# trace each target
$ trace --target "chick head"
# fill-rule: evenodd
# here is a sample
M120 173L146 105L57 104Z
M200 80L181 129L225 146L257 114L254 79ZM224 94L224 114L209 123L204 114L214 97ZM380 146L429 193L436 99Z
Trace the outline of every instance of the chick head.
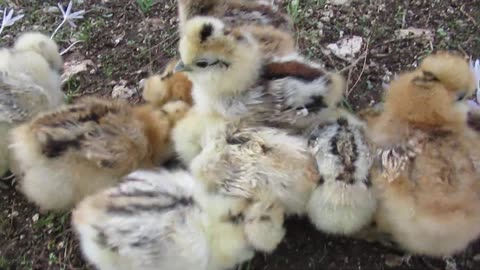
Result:
M198 16L188 21L185 26L185 31L180 41L179 50L181 59L174 70L179 71L185 71L194 84L209 91L221 91L243 90L255 81L259 74L261 57L260 56L260 50L257 42L248 32L237 29L233 29L227 28L221 20L211 17Z
M475 87L474 78L467 62L463 58L450 53L443 52L427 57L421 64L419 68L411 72L405 73L392 82L387 94L385 104L385 111L415 127L426 129L450 129L455 127L462 126L466 123L467 113L467 106L465 100L468 95L474 91Z
M55 42L45 35L41 33L37 32L27 32L22 34L21 34L15 42L14 49L20 51L33 51L41 55L49 64L52 70L54 70L60 73L63 69L63 60L59 52L58 46Z

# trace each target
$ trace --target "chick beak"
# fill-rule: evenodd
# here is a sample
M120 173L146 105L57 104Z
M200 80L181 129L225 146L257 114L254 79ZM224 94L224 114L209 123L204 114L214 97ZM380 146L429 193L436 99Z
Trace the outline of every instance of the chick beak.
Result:
M190 67L186 66L183 62L184 61L179 61L176 65L174 69L175 72L187 72L192 71Z

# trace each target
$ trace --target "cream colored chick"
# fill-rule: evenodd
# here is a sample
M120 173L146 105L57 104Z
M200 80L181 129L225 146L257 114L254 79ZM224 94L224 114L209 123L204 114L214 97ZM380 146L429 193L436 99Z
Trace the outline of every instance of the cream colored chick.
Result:
M47 110L50 106L47 93L44 89L33 82L29 76L22 74L12 74L0 73L0 159L0 177L4 175L8 170L11 164L9 164L10 154L8 148L8 134L11 129L17 125L29 119L40 111Z
M17 175L22 176L19 187L29 200L35 203L43 210L63 210L71 207L85 196L118 182L119 178L135 169L157 165L171 157L173 153L170 137L170 132L177 120L182 117L188 106L182 102L164 105L163 110L157 110L148 105L131 108L126 101L87 98L77 104L63 107L55 111L40 114L29 122L14 129L11 135L13 160L19 165Z
M237 29L229 30L220 20L210 17L197 17L188 21L185 28L185 35L181 38L179 49L182 61L178 64L176 70L185 71L193 84L193 96L195 105L198 111L209 113L217 113L230 120L247 119L258 123L287 128L301 129L306 127L319 117L324 109L335 107L342 97L344 84L341 75L325 72L319 65L307 61L297 54L266 60L262 57L258 42L247 32Z
M179 270L191 269L206 270L217 270L230 269L236 265L253 257L255 250L272 251L283 237L283 211L277 206L255 204L249 207L245 200L217 195L206 194L199 183L189 173L182 171L169 172L165 171L137 171L126 177L124 182L118 186L86 198L73 212L73 225L80 239L81 248L86 259L100 270L154 270L158 269ZM273 242L262 242L265 238Z
M309 139L309 149L316 160L320 176L320 182L313 192L307 207L307 215L319 230L329 233L350 235L355 233L371 222L376 209L376 199L371 187L370 176L370 169L373 161L371 151L364 134L366 126L356 117L345 111L339 110L337 114L331 114L330 119L315 125L306 135Z
M207 138L203 150L193 161L191 165L191 171L199 179L205 183L210 191L251 199L263 200L263 196L268 193L280 202L289 214L303 214L308 200L312 191L317 184L319 177L315 161L309 153L306 142L303 138L289 135L284 130L264 127L242 127L236 123L227 125L225 129Z
M153 75L146 80L143 91L143 97L146 101L159 106L169 101L176 100L183 100L189 104L193 104L192 97L192 83L184 72L174 72L174 68L179 60L174 58L166 67L162 75ZM259 42L263 57L267 59L275 56L278 57L294 54L296 51L295 43L292 36L271 26L264 26L246 25L239 28L252 34L255 39Z
M293 33L293 22L289 16L279 11L277 7L258 1L232 0L178 0L178 4L179 24L181 32L184 32L185 26L189 20L197 16L209 16L218 18L225 22L228 26L233 27L249 25L271 26L275 28L289 33Z
M440 52L425 59L417 70L403 74L391 84L385 99L384 110L378 117L371 119L369 133L370 137L378 148L378 164L372 172L372 181L379 198L379 206L377 216L377 224L382 231L391 234L396 242L410 253L433 256L448 256L462 251L474 240L480 236L480 171L479 136L467 126L467 107L464 100L475 88L473 77L466 61L458 56L444 52Z
M4 72L10 74L20 74L27 75L34 83L43 88L48 97L50 108L55 108L64 103L64 95L61 89L61 85L60 74L63 68L63 61L59 53L58 45L48 37L38 32L27 32L20 35L12 48L6 48L0 49L0 72Z

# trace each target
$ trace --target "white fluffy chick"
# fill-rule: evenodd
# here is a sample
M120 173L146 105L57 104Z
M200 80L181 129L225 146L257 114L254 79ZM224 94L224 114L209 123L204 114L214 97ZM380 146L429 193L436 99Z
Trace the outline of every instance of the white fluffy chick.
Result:
M89 197L80 203L73 213L73 225L80 239L82 251L86 259L100 270L152 270L156 269L175 270L195 269L204 270L225 270L253 257L255 250L270 251L283 239L283 211L277 206L248 205L245 200L205 193L201 184L185 171L137 171L126 177L124 182L118 186ZM261 242L269 237L273 242ZM271 232L276 230L280 232L277 236ZM261 237L252 239L257 233Z
M262 57L261 50L258 43L248 31L227 28L222 21L211 17L197 17L188 21L185 27L185 32L181 39L179 48L181 60L177 66L176 71L184 71L193 83L193 96L196 108L201 112L216 113L229 120L246 119L259 123L286 128L301 129L306 127L321 114L324 109L335 107L341 101L344 86L343 79L340 75L327 72L318 65L310 62L296 54L266 60Z
M170 138L170 132L177 120L183 116L189 106L181 101L165 105L161 110L148 105L132 107L125 101L94 98L85 98L76 104L62 107L57 110L39 114L30 121L15 128L11 133L11 149L14 161L18 166L16 174L20 179L20 188L27 198L39 206L41 210L64 210L71 207L85 196L117 183L119 178L138 168L152 167L169 159L174 154Z
M15 42L13 48L2 48L0 51L0 71L10 74L23 74L29 76L34 83L42 87L47 95L50 104L50 108L54 108L64 103L64 95L61 89L61 83L60 76L63 69L63 61L59 53L59 49L56 43L48 37L38 32L27 32L21 34Z
M316 160L320 176L320 182L313 192L307 207L307 213L310 219L318 229L326 233L352 235L371 222L376 208L376 200L370 181L370 170L373 161L372 154L364 133L366 125L354 116L344 110L338 110L336 114L329 115L330 119L314 125L306 135L309 139L309 149Z
M191 171L197 178L205 183L210 191L251 199L263 200L267 193L282 204L288 214L303 214L312 190L316 187L319 177L315 162L307 149L307 142L301 137L293 136L280 129L264 127L241 127L239 123L228 124L226 128L207 138L203 150L192 162Z

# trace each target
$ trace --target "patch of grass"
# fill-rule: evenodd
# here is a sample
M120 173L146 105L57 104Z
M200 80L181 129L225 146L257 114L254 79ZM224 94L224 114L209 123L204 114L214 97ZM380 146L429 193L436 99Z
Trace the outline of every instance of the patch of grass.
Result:
M292 1L288 2L287 9L288 14L291 16L295 23L300 19L301 15L300 0L290 0Z
M78 90L80 86L80 84L76 79L72 78L66 82L66 100L67 104L71 104L73 100L74 97L78 94Z
M154 0L138 0L136 1L140 9L143 13L147 13L152 7L154 3Z
M0 269L7 269L9 267L9 263L8 261L4 256L0 256Z

